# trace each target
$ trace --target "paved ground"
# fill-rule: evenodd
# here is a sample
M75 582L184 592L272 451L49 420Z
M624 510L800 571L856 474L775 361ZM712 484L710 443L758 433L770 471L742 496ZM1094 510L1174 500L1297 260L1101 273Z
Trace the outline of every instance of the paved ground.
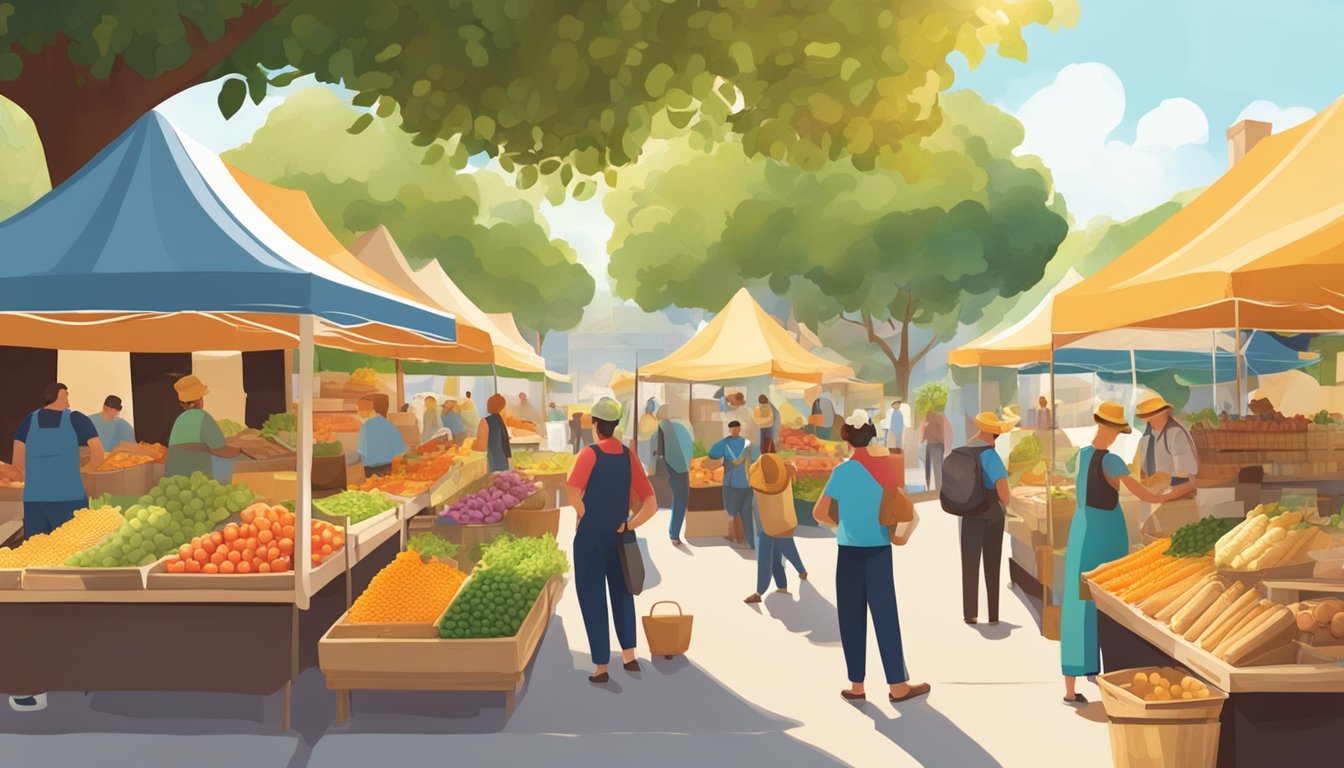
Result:
M667 540L663 514L647 527L652 585L636 602L642 612L659 599L677 600L696 619L692 651L685 659L650 661L641 636L642 675L637 678L615 668L611 686L590 686L586 644L572 584L566 589L512 718L505 720L501 695L355 693L353 719L344 727L333 726L334 702L315 669L304 675L295 694L295 730L279 732L279 697L159 694L53 694L48 712L23 715L0 711L0 751L5 765L59 768L95 763L101 766L225 766L353 768L382 764L596 765L957 766L1097 766L1110 764L1107 733L1098 704L1081 713L1062 705L1056 645L1040 638L1032 608L1016 590L1004 594L1001 626L966 627L960 619L955 520L927 502L919 507L923 522L910 546L897 552L896 579L910 673L935 685L927 700L892 707L880 694L882 673L874 645L869 651L871 702L857 707L838 698L845 677L834 610L835 540L814 530L798 542L813 578L801 586L791 573L791 595L770 595L760 607L740 602L752 589L755 568L749 554L714 541L676 551ZM1081 688L1095 702L1094 686Z

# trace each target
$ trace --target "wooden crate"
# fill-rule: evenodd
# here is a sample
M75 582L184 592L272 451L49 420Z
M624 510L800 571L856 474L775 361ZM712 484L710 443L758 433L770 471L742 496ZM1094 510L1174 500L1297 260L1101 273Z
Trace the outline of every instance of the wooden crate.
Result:
M337 721L342 722L348 718L350 690L500 691L506 694L506 712L511 713L516 692L521 689L526 669L538 647L563 587L563 579L556 577L541 591L514 637L469 640L441 639L436 634L427 638L341 636L345 630L330 629L318 643L318 661L329 689L337 691L338 703Z
M107 494L118 496L141 496L153 487L162 476L163 465L152 462L128 468L103 472L99 471L83 471L82 476L85 491L89 497L94 498ZM157 479L154 475L157 467Z
M505 516L505 528L508 533L518 537L540 537L548 533L553 537L558 537L560 517L560 509L553 507L538 510L518 508L511 509Z
M230 590L263 592L293 590L295 586L295 573L291 571L283 573L257 574L171 574L164 569L166 559L147 568L145 588L152 590ZM311 583L314 593L344 572L344 552L339 550L312 570Z
M104 568L79 568L60 566L32 568L23 569L22 588L27 591L133 591L146 589L146 575L166 560L167 556L148 566Z
M20 568L0 568L0 590L7 591L18 590L22 588L22 578L24 569Z
M1126 684L1136 672L1153 672L1158 668L1141 668L1098 675L1097 683L1101 690L1104 708L1110 721L1109 730L1114 764L1119 768L1163 768L1168 765L1186 768L1213 768L1217 758L1221 712L1228 695L1217 688L1210 688L1211 697L1192 700L1144 701L1127 690ZM1161 668L1170 676L1183 677L1191 673L1177 668Z

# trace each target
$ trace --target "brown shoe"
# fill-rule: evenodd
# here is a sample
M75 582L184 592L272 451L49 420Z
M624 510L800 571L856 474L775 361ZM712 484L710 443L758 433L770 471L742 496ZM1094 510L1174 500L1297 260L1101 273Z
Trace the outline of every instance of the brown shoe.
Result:
M889 700L893 703L897 703L902 702L928 694L931 690L931 685L927 683L922 683L917 685L911 686L907 693L900 697L894 696L889 694Z
M625 671L632 672L636 673L641 671L641 668L636 659L632 661L623 664L623 668Z
M754 593L746 598L745 598L744 602L748 604L758 604L762 602L762 599L760 595Z
M589 676L589 682L595 684L606 684L609 680L609 675L606 671L602 673Z
M866 699L866 693L855 693L849 690L841 690L841 695L844 699L849 701L864 700Z

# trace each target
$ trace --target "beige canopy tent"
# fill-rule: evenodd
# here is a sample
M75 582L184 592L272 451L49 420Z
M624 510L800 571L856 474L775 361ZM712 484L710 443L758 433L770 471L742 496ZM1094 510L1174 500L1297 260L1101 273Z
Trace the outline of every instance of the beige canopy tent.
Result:
M1050 360L1051 351L1051 328L1052 308L1055 296L1082 281L1082 276L1070 268L1061 280L1027 316L1005 328L997 328L954 350L948 356L949 364L963 367L982 366L1016 367Z
M651 381L730 381L761 377L819 383L830 377L854 377L854 371L848 366L830 361L805 350L783 327L763 310L746 289L741 289L725 307L684 345L667 357L640 368L639 377Z

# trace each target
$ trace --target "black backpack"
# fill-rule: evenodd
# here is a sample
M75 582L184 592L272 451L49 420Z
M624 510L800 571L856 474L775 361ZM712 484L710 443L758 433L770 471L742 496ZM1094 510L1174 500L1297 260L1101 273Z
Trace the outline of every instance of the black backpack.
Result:
M939 491L941 506L947 513L958 516L974 516L990 510L997 500L985 487L983 470L979 459L985 450L992 450L992 446L967 446L954 449L943 463L943 484Z

